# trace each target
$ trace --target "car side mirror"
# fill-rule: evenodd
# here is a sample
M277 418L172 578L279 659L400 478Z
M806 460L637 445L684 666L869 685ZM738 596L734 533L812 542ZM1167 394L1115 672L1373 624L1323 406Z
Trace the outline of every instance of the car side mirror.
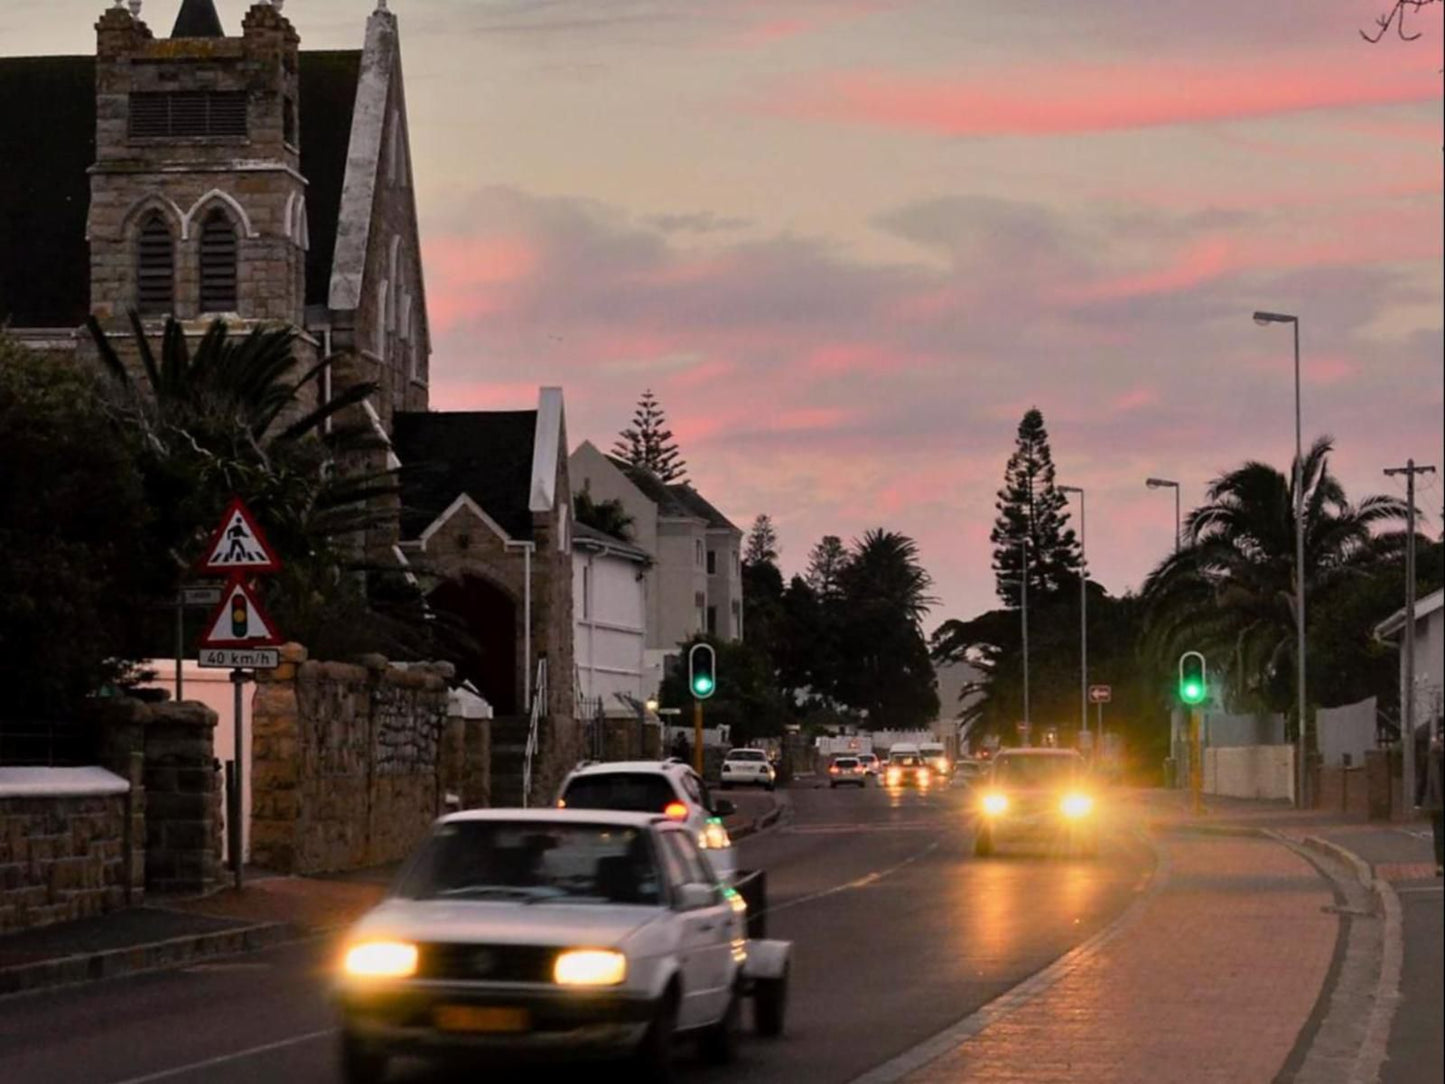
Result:
M689 883L681 886L676 892L675 908L680 911L687 911L712 906L717 900L717 890L715 886L701 883Z
M737 808L734 802L729 799L719 798L714 801L713 811L716 816L723 817L731 816L737 812Z

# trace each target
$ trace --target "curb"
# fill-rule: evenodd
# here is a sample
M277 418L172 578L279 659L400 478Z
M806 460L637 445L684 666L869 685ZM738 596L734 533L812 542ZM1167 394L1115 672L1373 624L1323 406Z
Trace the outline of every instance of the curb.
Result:
M1388 882L1376 876L1370 864L1347 848L1317 836L1306 836L1300 841L1303 846L1330 856L1352 868L1362 887L1373 896L1384 920L1383 941L1379 973L1365 1034L1349 1078L1350 1084L1374 1084L1387 1057L1389 1036L1396 1008L1399 1002L1403 960L1403 921L1399 897Z
M265 923L113 949L45 960L0 969L0 997L32 992L59 986L73 985L142 972L177 967L202 959L251 952L303 936L294 926L278 923Z
M784 806L774 798L774 804L772 808L754 821L729 831L729 836L734 842L758 833L770 827L777 822L783 810Z

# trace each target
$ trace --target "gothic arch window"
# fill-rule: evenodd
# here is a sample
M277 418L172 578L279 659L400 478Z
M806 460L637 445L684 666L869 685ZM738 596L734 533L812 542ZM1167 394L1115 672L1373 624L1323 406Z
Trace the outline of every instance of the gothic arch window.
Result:
M137 233L136 251L137 263L137 309L144 314L160 314L174 312L175 251L173 234L164 216L157 210L144 215Z
M209 212L203 221L200 234L200 311L205 312L232 312L238 309L237 289L238 240L235 229L229 216L217 207Z

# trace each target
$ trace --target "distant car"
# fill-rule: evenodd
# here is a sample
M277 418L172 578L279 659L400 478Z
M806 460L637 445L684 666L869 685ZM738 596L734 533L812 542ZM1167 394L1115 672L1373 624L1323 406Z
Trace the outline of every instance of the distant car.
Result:
M776 782L776 771L770 762L765 751L758 749L741 748L729 750L721 766L720 781L723 790L740 785L760 786L769 791L774 790Z
M978 787L978 820L975 838L975 853L982 857L993 855L1000 840L1007 837L1059 840L1089 856L1097 853L1099 836L1097 801L1085 758L1075 750L1048 748L1002 749L994 758L987 776Z
M569 773L559 789L556 805L560 808L661 814L688 827L723 881L732 884L738 874L736 853L722 819L736 812L734 804L726 799L713 799L704 781L687 765L677 761L622 761L583 764Z
M840 785L855 785L861 787L866 787L868 774L860 759L854 756L836 758L829 766L828 771L830 788L835 788Z
M952 774L953 764L944 745L940 743L925 743L919 746L919 752L935 775L941 778L947 778Z
M628 1080L669 1080L675 1036L695 1036L707 1061L728 1061L733 1054L744 996L753 996L755 1027L766 1036L782 1032L790 949L787 942L746 940L745 908L737 892L719 882L685 826L663 815L592 810L485 810L444 816L405 866L387 898L347 932L332 990L341 1015L340 1048L342 1076L350 1084L379 1084L393 1056L541 1056L565 1062L612 1055L629 1059Z
M888 787L912 786L921 788L926 787L933 781L932 772L921 756L915 752L900 752L891 751L885 768L884 781Z
M987 772L987 763L968 758L961 758L955 766L955 773L956 777L966 783L972 784L984 777Z
M858 759L863 766L866 773L871 776L879 776L882 769L882 763L879 757L875 753L866 753L858 754Z

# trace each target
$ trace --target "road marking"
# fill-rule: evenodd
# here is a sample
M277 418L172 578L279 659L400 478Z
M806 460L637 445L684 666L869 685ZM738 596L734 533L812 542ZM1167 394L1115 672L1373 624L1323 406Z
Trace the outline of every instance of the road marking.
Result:
M1439 885L1396 887L1394 891L1398 894L1441 894L1445 887Z
M940 820L925 822L912 822L896 824L855 824L842 822L801 825L791 824L780 830L784 834L826 834L871 833L898 831L938 831L949 826L951 822Z
M115 1082L115 1084L144 1084L169 1079L200 1070L207 1069L261 1054L332 1036L337 1032L337 1028L327 1028L260 1045L181 1066Z
M869 873L852 881L841 884L766 908L761 914L771 915L789 908L821 899L847 891L869 886L897 872L936 849L938 845L935 841L922 850L890 867Z

